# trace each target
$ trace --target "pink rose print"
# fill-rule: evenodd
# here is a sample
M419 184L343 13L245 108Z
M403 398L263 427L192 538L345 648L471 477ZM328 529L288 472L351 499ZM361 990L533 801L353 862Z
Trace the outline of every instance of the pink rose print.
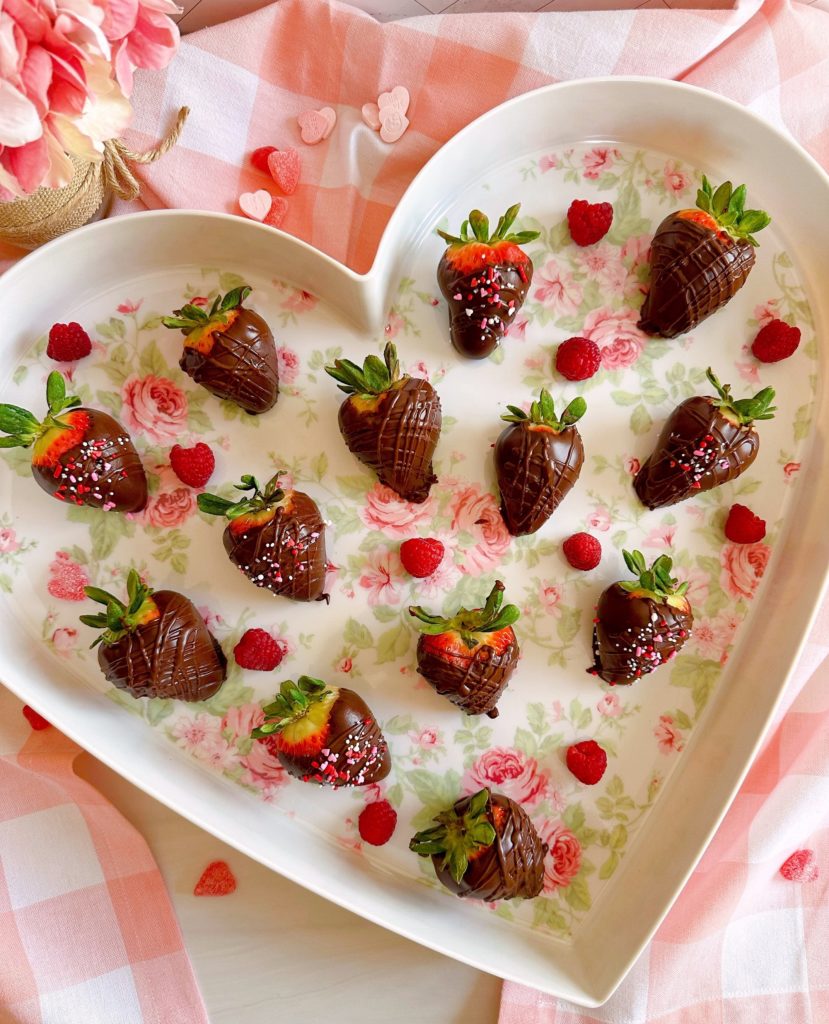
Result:
M647 263L649 259L649 254L653 235L647 234L632 237L626 240L620 251L622 261L631 274L635 274L638 267Z
M799 462L787 462L783 468L784 478L787 483L792 481L800 471L801 465Z
M562 589L558 586L542 580L539 585L538 594L541 607L547 614L558 619L561 615L561 610L560 605L563 595Z
M539 169L541 173L545 173L559 166L557 158L554 154L546 154L541 157L539 161Z
M633 476L637 475L641 467L640 460L634 457L626 456L623 461L623 465L626 472Z
M481 493L476 485L470 485L456 490L451 501L452 529L469 534L473 539L473 545L465 550L462 571L472 576L478 576L497 566L508 549L511 539L494 498L490 493Z
M349 656L341 660L336 667L336 671L340 673L346 674L350 673L353 667L353 661Z
M516 339L522 342L526 340L526 331L529 324L529 320L523 313L519 313L512 321L505 332L505 336Z
M428 381L431 380L429 368L424 361L421 360L411 364L408 369L408 372L410 376Z
M687 582L688 586L686 595L692 607L701 607L706 601L708 597L710 584L709 575L703 570L695 567L683 572L681 576L683 582Z
M668 160L664 166L664 183L667 192L678 196L682 193L687 190L691 182L690 176L686 173L678 169L674 160Z
M653 528L651 530L642 542L644 547L661 548L670 549L673 545L677 527L673 525L664 524Z
M221 733L231 733L231 740L242 739L249 737L252 731L264 722L264 713L260 705L251 703L243 705L231 707L221 721Z
M401 595L397 587L403 581L404 571L397 551L377 549L368 556L368 563L359 579L359 586L368 591L367 597L369 605L374 606L381 604L399 604Z
M68 657L76 647L78 639L78 630L71 628L66 627L56 629L53 633L51 639L54 651L63 657Z
M770 299L754 308L753 315L758 322L758 326L762 327L772 320L780 318L779 299Z
M765 571L771 552L770 547L761 541L750 544L726 544L722 550L720 558L721 566L720 583L729 595L736 598L752 598Z
M588 526L601 532L605 532L609 530L611 525L611 518L609 512L606 507L600 506L587 516L587 522Z
M620 716L622 712L622 706L618 696L614 693L606 693L596 704L597 711L603 716L609 718L615 718Z
M220 734L221 721L208 713L200 713L194 716L186 714L181 715L174 724L171 730L172 737L176 740L177 744L190 753L194 753L205 745L210 745Z
M366 504L360 511L360 517L369 528L382 531L389 536L397 538L409 537L418 533L421 526L427 529L434 512L434 500L431 496L425 502L418 504L404 501L390 488L377 481L366 496Z
M144 434L151 443L161 445L175 441L186 425L188 409L186 394L169 379L150 374L142 378L132 375L126 380L121 391L122 404L121 420L129 431Z
M636 326L640 314L629 307L616 311L606 308L600 308L590 312L586 317L581 335L595 342L601 350L602 365L607 369L620 369L628 367L636 363L644 348L647 338Z
M466 771L461 784L463 793L474 793L485 787L493 788L521 804L535 804L545 797L548 787L548 778L540 771L536 760L515 749L496 747L482 754L474 764Z
M760 385L760 378L757 364L747 360L743 361L735 360L734 364L741 379L751 384Z
M90 581L85 568L73 560L66 552L58 551L49 567L50 578L47 585L48 593L54 598L70 601L83 601L87 599L83 589Z
M300 364L300 360L297 354L291 349L286 346L279 346L276 350L279 380L281 384L290 385L294 383L298 375Z
M116 311L124 315L130 315L136 313L143 303L143 298L134 303L132 300L126 300L115 308L118 310Z
M733 642L736 631L740 624L740 619L732 613L725 611L717 615L714 619L704 620L694 624L692 641L700 655L708 659L718 661L724 665L727 660L729 649Z
M384 331L386 338L390 340L394 339L405 326L405 320L399 313L392 311L389 315Z
M169 529L181 526L195 513L197 506L195 493L190 487L181 486L169 491L165 491L150 497L144 515L147 522L152 526Z
M609 290L616 291L623 289L628 275L627 269L620 260L619 250L605 242L601 242L595 245L582 249L576 254L575 259L580 270L590 279L598 281L601 285Z
M584 169L584 177L587 179L597 179L601 173L612 168L615 159L619 159L621 155L618 149L600 148L595 148L582 157L582 161Z
M681 733L674 723L674 719L669 715L660 715L658 724L654 729L654 734L657 739L660 752L665 755L675 752L681 752L684 748L684 743Z
M424 749L432 749L443 744L439 731L433 728L425 728L419 732L409 732L408 736L413 744Z
M277 790L288 781L288 775L275 755L270 752L266 744L255 740L252 746L250 753L239 760L245 771L241 781L260 790L266 800L272 799Z
M220 613L214 613L208 606L198 606L198 610L209 630L213 632L218 628L224 627L225 621Z
M577 313L583 298L582 286L576 281L571 273L562 270L555 259L550 258L534 276L534 298L558 316L572 316Z
M15 530L11 528L2 528L0 531L0 554L12 554L18 551L20 547L20 543L17 538Z
M443 542L446 552L439 566L430 576L418 581L418 591L424 600L431 600L439 598L456 586L460 579L462 574L461 568L454 562L455 540L442 534L438 534L434 537Z
M544 892L550 893L559 888L568 887L580 870L582 853L580 843L574 834L560 823L546 819L537 829L541 840L549 846L544 865Z
M315 296L304 290L297 289L281 304L283 308L299 313L311 310L316 306L318 300Z

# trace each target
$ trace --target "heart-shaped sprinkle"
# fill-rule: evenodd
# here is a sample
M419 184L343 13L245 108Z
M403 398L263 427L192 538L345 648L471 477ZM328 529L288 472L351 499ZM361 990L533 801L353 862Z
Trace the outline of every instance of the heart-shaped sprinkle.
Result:
M288 148L282 151L277 150L268 155L268 169L275 182L285 194L290 195L295 192L299 182L301 169L301 160L298 152L292 148Z
M240 195L238 200L239 206L243 214L253 220L262 222L268 214L271 208L271 195L268 191L261 189L254 193L244 193Z
M379 131L381 124L379 114L379 106L375 103L366 103L361 107L362 118L366 125L375 131Z
M300 130L302 141L310 145L316 144L328 138L333 130L336 120L336 113L331 107L325 107L318 110L307 110L298 115L297 120Z
M280 227L286 216L288 209L288 203L286 199L277 196L272 198L270 210L264 219L264 223L268 225L276 228Z
M381 122L380 135L381 139L388 143L394 143L403 135L409 125L408 119L395 108L387 107L380 110L380 116Z
M378 99L378 104L380 111L391 108L397 110L401 115L405 115L408 109L410 101L410 96L408 90L403 86L396 86L389 92L381 93Z
M193 891L195 896L219 896L228 895L236 891L237 885L236 878L227 863L223 861L214 861L207 866L198 881Z

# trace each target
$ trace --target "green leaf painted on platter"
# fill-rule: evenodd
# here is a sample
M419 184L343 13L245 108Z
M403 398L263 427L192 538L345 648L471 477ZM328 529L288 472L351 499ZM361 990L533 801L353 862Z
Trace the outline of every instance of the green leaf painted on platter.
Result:
M310 467L315 480L322 482L327 472L329 464L329 460L326 452L322 451L319 455L311 459Z
M572 642L578 634L581 622L581 608L562 607L560 616L556 623L556 631L559 638L564 644L568 644Z
M636 405L640 400L640 396L634 393L621 390L613 390L611 393L611 397L616 404L622 406L629 406Z
M139 358L139 366L140 370L143 375L154 375L158 377L162 377L169 378L171 371L166 361L161 353L155 340L153 340L142 348Z
M611 228L606 237L608 242L615 245L621 246L632 237L647 233L651 229L650 221L641 215L641 202L639 192L633 185L629 184L623 187L619 192L613 204L614 214Z
M586 911L590 909L592 904L589 888L587 881L582 875L577 875L562 891L565 900L574 910L581 911Z
M616 850L612 850L599 869L598 876L601 880L607 880L614 874L620 862L619 854Z
M347 620L343 634L343 640L345 644L350 645L359 649L369 649L373 644L373 637L368 628L360 623L352 617Z
M145 717L149 724L154 727L156 726L173 712L176 703L172 699L152 698L147 701L145 709Z
M653 421L644 404L640 403L633 411L630 418L630 426L633 433L638 436L649 432L653 424Z
M394 735L401 735L417 729L417 724L410 714L403 714L394 716L383 724L383 728L384 732Z
M384 664L401 658L408 652L412 644L413 638L412 630L407 625L400 623L399 625L383 633L378 637L376 649L377 655L377 664Z

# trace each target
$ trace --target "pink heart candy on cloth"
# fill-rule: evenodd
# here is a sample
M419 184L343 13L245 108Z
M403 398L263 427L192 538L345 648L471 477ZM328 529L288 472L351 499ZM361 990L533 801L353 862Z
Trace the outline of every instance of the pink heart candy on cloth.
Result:
M276 150L268 155L268 169L275 182L285 194L290 195L294 193L299 183L301 168L301 160L298 152L290 147L282 151Z
M361 110L363 122L375 131L379 131L381 126L379 106L375 103L367 103L362 106Z
M310 110L304 111L298 115L297 119L300 129L302 141L310 145L316 144L328 138L333 130L336 120L336 113L331 107L325 107L318 110Z
M398 110L401 115L405 115L408 109L410 101L410 95L407 89L403 86L396 86L389 92L381 93L378 99L378 105L381 112L385 109L392 108Z
M274 196L271 200L270 208L264 220L265 224L272 226L276 228L280 227L288 211L288 201L282 197Z
M244 193L239 196L238 203L243 214L249 218L260 222L264 221L270 210L272 198L270 193L263 189L252 193Z
M381 139L385 142L390 143L396 142L404 133L409 125L409 122L405 115L398 110L387 106L380 111L380 118L381 122L380 135Z

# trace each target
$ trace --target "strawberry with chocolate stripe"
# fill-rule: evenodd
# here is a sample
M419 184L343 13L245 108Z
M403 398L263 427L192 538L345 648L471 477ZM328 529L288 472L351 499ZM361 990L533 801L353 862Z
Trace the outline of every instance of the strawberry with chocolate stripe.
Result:
M520 246L537 238L539 233L535 231L509 232L520 210L520 204L515 204L500 218L492 235L488 219L481 211L473 209L457 237L438 229L438 234L449 244L439 263L437 277L440 288L449 305L450 337L456 350L466 357L480 359L490 355L506 332L525 300L533 275L533 262Z
M615 582L603 592L598 602L594 624L593 644L594 664L588 671L611 684L630 684L671 660L690 638L693 625L692 609L686 595L688 583L679 584L672 576L672 559L665 555L659 556L649 569L641 552L622 551L625 563L636 578L632 581Z
M327 562L326 558L324 524L319 508L308 494L294 489L281 490L278 479L282 474L278 471L262 489L256 477L244 475L235 489L246 495L234 501L206 492L198 495L197 501L200 512L228 519L223 538L224 547L231 561L256 585L296 601L328 600L324 593Z
M48 375L46 392L48 413L41 422L27 410L8 404L0 405L0 430L10 436L0 437L0 448L24 447L32 449L31 469L36 482L49 494L66 503L109 511L136 512L145 507L148 495L146 475L139 456L128 433L113 417L102 411L80 406L80 399L66 394L65 380L59 372L54 371Z
M388 745L373 714L359 695L350 689L329 686L321 680L301 675L296 682L289 680L282 683L279 692L271 703L264 707L265 721L251 733L252 737L263 742L291 776L306 782L337 788L365 786L379 782L389 774L391 763Z

